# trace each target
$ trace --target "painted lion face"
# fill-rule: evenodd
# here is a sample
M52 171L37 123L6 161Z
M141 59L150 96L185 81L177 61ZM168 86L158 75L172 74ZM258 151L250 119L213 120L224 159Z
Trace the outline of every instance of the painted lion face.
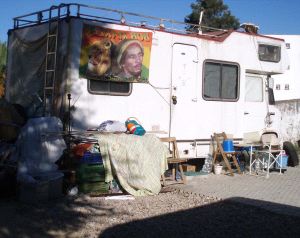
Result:
M108 71L111 66L111 51L112 43L111 41L107 39L102 39L104 40L94 42L91 46L88 53L89 60L88 63L88 72L89 72L97 76L101 76L103 75Z

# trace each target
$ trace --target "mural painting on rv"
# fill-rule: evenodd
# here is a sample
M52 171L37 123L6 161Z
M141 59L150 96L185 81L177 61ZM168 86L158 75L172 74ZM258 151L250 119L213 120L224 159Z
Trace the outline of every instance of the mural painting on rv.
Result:
M152 32L136 32L111 29L93 25L84 24L83 28L80 61L80 77L98 80L128 82L148 83L149 78L149 71L152 37Z

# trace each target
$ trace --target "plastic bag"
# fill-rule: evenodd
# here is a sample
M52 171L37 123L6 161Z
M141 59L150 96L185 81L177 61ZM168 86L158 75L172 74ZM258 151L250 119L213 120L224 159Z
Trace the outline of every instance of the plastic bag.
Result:
M126 132L127 129L123 122L116 121L112 120L109 120L102 122L99 127L98 130L102 132Z
M136 118L131 117L127 119L125 123L128 131L132 134L142 136L146 133L145 129L142 127Z

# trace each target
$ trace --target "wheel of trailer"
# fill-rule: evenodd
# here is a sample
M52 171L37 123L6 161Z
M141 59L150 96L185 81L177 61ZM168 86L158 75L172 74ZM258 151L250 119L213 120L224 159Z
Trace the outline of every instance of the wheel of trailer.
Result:
M294 146L291 142L287 141L286 140L283 144L283 148L288 156L289 156L288 159L288 166L289 166L293 167L298 165L299 164L299 160L297 152Z

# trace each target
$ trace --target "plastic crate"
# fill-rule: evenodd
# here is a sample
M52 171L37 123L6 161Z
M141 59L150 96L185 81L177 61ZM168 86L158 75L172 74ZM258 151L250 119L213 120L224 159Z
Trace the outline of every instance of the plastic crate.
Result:
M102 181L102 183L105 179L105 169L103 164L81 164L78 168L76 172L76 179L78 183L87 182L98 182Z
M101 153L97 153L85 152L83 156L80 160L81 163L92 164L99 163L103 163L103 162L102 158Z
M62 187L63 173L59 172L45 172L45 173L33 176L33 177L35 181L34 183L26 182L20 182L19 193L19 200L23 202L34 203L36 203L40 201L45 201L54 199L59 198L63 195L62 191Z
M102 193L108 193L109 189L109 184L104 182L84 182L86 183L81 183L78 185L79 191L79 192L84 193L89 193L93 192Z

